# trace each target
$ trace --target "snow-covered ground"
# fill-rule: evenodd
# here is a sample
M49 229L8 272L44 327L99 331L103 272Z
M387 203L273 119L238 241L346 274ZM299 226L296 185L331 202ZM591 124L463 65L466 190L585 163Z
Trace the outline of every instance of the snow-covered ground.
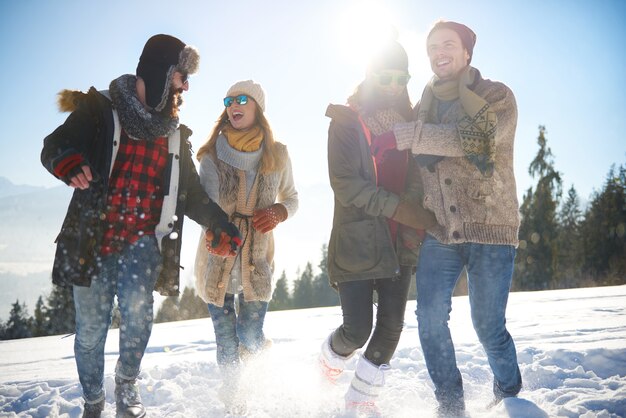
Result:
M486 410L485 406L491 399L491 373L484 354L471 326L467 296L454 299L451 324L459 365L464 378L469 417L586 417L626 417L626 286L510 294L508 327L516 342L525 386L518 399L508 399L494 409ZM322 341L340 322L340 308L335 307L267 313L265 333L275 342L269 351L248 364L246 389L251 417L331 417L339 414L346 384L333 387L319 380L315 360ZM222 417L224 412L216 394L221 382L215 360L215 340L210 319L204 319L155 325L141 372L141 394L151 417ZM79 417L82 409L81 392L75 369L72 337L53 336L0 342L0 417ZM414 301L410 301L406 313L406 325L379 404L385 417L433 417L435 401L418 340ZM113 386L113 370L117 355L118 331L112 330L109 334L106 348L106 417L114 417Z

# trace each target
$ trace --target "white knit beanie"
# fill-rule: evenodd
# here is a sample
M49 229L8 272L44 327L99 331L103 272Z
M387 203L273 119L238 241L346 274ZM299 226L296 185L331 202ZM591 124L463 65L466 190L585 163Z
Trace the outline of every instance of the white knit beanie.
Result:
M245 94L253 98L262 111L265 112L265 95L263 90L261 86L252 80L246 80L244 81L240 81L231 86L227 92L225 96L235 96L239 94Z

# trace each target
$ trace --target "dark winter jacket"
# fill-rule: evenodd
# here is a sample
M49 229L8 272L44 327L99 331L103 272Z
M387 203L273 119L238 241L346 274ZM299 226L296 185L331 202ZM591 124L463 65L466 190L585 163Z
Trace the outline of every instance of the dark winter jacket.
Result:
M331 118L328 136L328 163L330 182L335 198L333 224L328 249L328 270L331 284L356 280L379 279L399 276L399 265L415 265L417 256L415 252L400 245L394 246L389 228L388 218L392 217L399 203L398 195L377 186L375 169L368 142L361 124L356 113L348 107L339 105L329 105L325 115ZM398 255L394 248L398 247Z
M54 284L90 286L92 278L98 274L97 262L104 229L103 220L105 216L109 175L113 162L116 125L119 132L119 122L110 100L92 87L87 94L64 91L66 107L61 110L72 111L67 120L45 139L41 157L44 167L55 176L55 166L63 155L78 153L90 166L95 178L88 189L75 189L61 231L56 240L57 247L52 276ZM211 229L215 222L228 220L226 214L207 196L200 183L199 178L191 157L191 146L187 139L192 133L186 126L180 124L180 149L170 149L163 184L165 193L162 214L156 234L162 256L162 271L154 289L165 295L179 295L179 265L184 214L200 224ZM170 207L172 212L167 214L166 207Z

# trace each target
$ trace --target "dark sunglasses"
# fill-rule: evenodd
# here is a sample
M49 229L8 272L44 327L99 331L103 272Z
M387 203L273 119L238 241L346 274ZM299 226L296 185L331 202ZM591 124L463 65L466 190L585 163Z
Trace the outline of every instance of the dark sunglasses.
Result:
M410 80L411 76L407 74L394 76L389 74L376 74L376 76L380 85L386 86L391 84L395 78L397 85L402 86L406 86Z
M247 95L243 94L233 97L234 96L229 96L224 98L223 101L225 107L230 107L235 101L240 105L246 105L248 102L249 98Z
M180 71L177 71L180 73L180 77L181 83L183 86L187 84L189 81L189 77L188 73Z

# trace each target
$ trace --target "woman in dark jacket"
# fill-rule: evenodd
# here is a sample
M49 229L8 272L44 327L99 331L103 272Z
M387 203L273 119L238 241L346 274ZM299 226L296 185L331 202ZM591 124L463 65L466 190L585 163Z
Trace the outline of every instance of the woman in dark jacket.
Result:
M367 70L366 78L348 100L348 106L330 105L325 113L331 120L328 142L328 161L330 182L334 192L335 202L333 225L328 250L328 268L331 285L339 290L344 322L325 339L320 357L320 365L327 378L334 381L340 376L348 359L370 339L365 352L358 360L355 375L345 397L347 412L377 416L376 398L384 382L384 373L397 346L402 329L408 291L423 228L435 223L434 215L421 207L421 182L406 152L385 153L385 160L374 160L370 151L371 138L392 129L395 123L411 120L411 106L406 87L409 80L407 54L399 43L391 41L376 53ZM374 330L372 335L374 290L377 294L378 306Z

